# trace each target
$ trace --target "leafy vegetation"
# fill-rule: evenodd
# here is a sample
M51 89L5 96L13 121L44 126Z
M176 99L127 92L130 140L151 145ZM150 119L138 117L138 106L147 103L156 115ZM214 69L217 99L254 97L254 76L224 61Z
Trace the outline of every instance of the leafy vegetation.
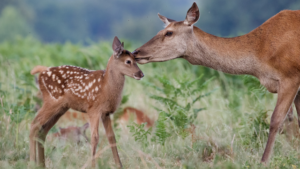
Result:
M114 130L116 134L119 152L124 168L254 168L299 168L299 142L288 142L285 135L278 135L274 148L274 152L268 167L259 164L267 139L270 116L275 106L275 97L264 90L254 78L247 76L232 76L199 66L193 66L181 59L160 63L151 63L139 66L146 75L141 82L127 77L124 92L124 96L121 107L130 106L143 110L151 118L156 120L153 128L145 128L146 124L138 125L132 122L123 127L118 124L117 114L113 116L114 120ZM34 78L29 72L36 65L54 66L63 65L75 65L90 69L104 69L108 60L112 53L111 44L107 42L95 43L85 46L70 43L60 44L44 44L32 38L19 38L1 43L0 44L0 168L38 168L33 164L29 164L29 135L30 123L35 115L36 94L38 90L35 85ZM46 164L47 168L80 168L90 161L90 144L75 145L71 143L62 144L57 140L52 142L45 142ZM101 155L97 160L99 168L115 168L114 161L106 139L104 130L100 126L100 142L97 151L101 151ZM70 122L60 126L56 125L53 129L72 125L82 125L75 122ZM134 48L131 42L125 41L125 48L130 50Z

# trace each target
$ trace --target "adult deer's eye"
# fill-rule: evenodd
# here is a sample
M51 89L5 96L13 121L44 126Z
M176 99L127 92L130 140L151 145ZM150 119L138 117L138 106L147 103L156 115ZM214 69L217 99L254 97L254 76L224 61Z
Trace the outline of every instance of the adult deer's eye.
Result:
M166 36L170 36L174 33L170 31L169 31L164 35Z
M128 60L127 59L126 64L131 64L131 62L132 61Z

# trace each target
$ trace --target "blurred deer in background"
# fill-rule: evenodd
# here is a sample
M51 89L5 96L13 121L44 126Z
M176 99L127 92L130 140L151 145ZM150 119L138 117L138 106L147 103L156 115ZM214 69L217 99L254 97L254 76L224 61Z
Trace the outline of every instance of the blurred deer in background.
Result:
M200 14L197 4L194 2L191 8L187 12L185 21L176 21L158 14L160 19L165 23L165 28L159 32L153 38L133 52L138 63L143 64L151 62L161 62L178 58L182 58L194 65L200 65L212 68L219 71L232 74L245 74L257 77L262 85L266 87L269 92L278 94L277 103L271 118L268 140L266 146L261 162L266 163L271 155L276 135L288 112L293 102L297 110L299 125L300 127L300 91L299 93L300 82L300 10L283 10L252 31L244 35L231 38L223 38L212 35L203 31L194 25L198 21Z
M112 127L110 116L110 114L114 113L120 103L125 80L125 75L140 80L144 75L137 65L133 55L128 51L124 49L124 44L122 44L117 37L115 37L112 45L113 53L108 62L106 70L101 70L93 71L73 66L63 66L47 68L48 67L38 66L31 71L31 74L40 73L38 81L39 81L39 87L42 93L44 102L42 107L32 122L30 132L30 161L37 161L40 165L45 166L44 147L38 140L44 142L48 132L63 114L70 108L80 111L87 114L89 118L91 131L92 165L94 168L95 164L95 155L99 137L98 130L100 118L102 120L106 133L106 135L110 144L115 162L120 168L122 165L117 150L115 136ZM36 147L37 149L38 156L36 156Z
M119 119L120 121L127 122L130 120L130 116L133 115L133 117L134 121L138 124L147 123L147 125L146 125L148 128L153 126L153 120L152 120L142 111L132 107L126 107L123 109L123 113Z
M76 142L78 145L81 141L81 137L84 137L84 141L89 141L89 140L86 135L86 130L89 126L89 123L87 123L80 127L70 126L66 128L63 128L59 127L59 131L57 132L52 134L50 139L58 138L60 140L70 140L72 142Z

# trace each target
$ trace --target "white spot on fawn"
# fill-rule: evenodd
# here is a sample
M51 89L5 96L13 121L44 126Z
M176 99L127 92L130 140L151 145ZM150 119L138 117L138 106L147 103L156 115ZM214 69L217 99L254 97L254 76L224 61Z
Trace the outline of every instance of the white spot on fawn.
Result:
M97 92L98 91L98 87L96 85L95 91Z
M59 79L58 81L59 85L61 82Z
M47 71L48 76L50 77L52 73L50 70L48 73Z

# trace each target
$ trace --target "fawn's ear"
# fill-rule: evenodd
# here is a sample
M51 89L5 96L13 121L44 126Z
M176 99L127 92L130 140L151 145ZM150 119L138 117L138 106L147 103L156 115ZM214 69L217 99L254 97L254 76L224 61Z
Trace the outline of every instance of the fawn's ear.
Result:
M158 16L160 19L161 20L164 22L166 28L171 22L173 22L176 20L173 20L161 15L158 13Z
M83 131L87 129L89 127L89 123L85 123L81 128L82 131L83 129Z
M119 56L122 52L124 49L123 45L122 44L118 38L116 35L113 41L112 48L113 48L114 56L115 58L119 58Z
M199 8L198 7L196 3L194 2L191 8L188 10L185 21L184 20L184 24L191 26L192 25L197 22L200 16Z

